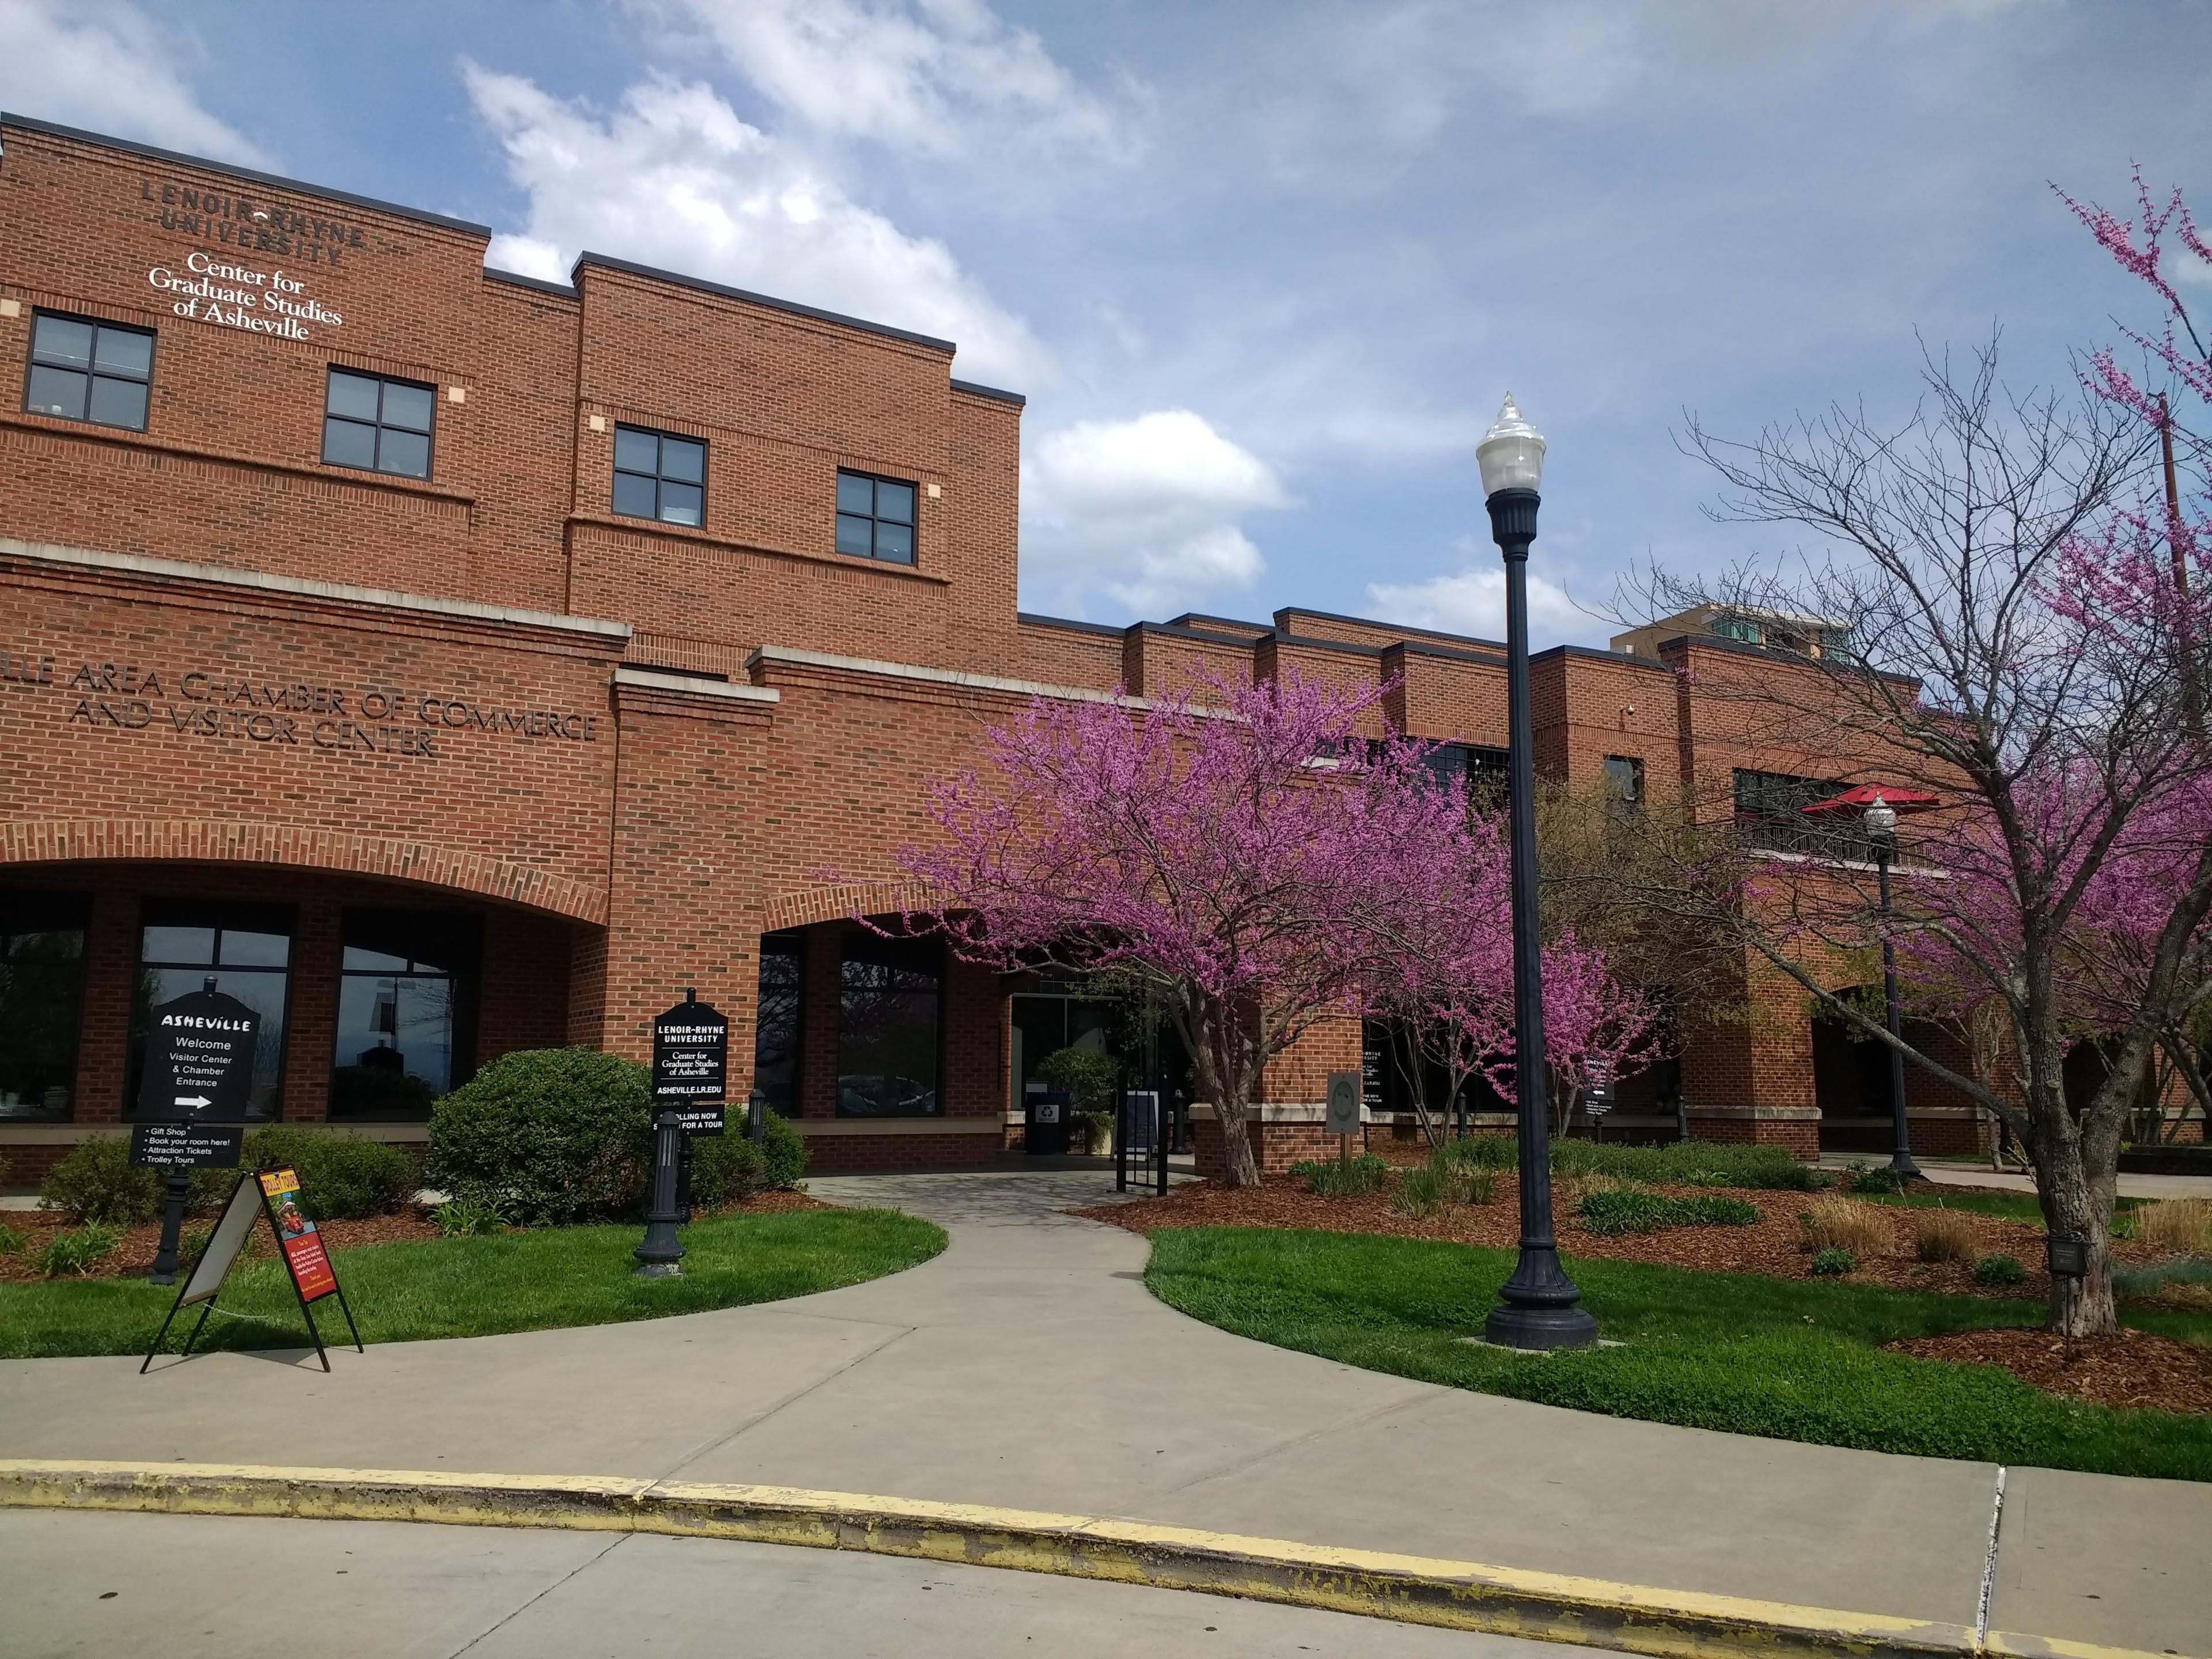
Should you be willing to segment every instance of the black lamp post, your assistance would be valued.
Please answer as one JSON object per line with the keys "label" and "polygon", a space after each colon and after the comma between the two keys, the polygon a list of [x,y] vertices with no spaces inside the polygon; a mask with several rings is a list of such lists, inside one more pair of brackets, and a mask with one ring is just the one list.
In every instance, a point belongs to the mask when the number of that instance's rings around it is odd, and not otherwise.
{"label": "black lamp post", "polygon": [[1495,538],[1504,558],[1507,607],[1511,897],[1515,957],[1515,999],[1520,1240],[1517,1266],[1501,1288],[1502,1304],[1488,1312],[1485,1334],[1489,1342],[1524,1350],[1591,1346],[1597,1340],[1596,1324],[1559,1262],[1553,1228],[1548,1150],[1547,1060],[1542,1014],[1526,572],[1528,549],[1535,535],[1545,440],[1523,419],[1509,392],[1498,421],[1478,447],[1477,456]]}
{"label": "black lamp post", "polygon": [[1903,1054],[1899,1046],[1901,1029],[1894,947],[1890,924],[1892,913],[1890,872],[1895,846],[1898,811],[1876,793],[1865,809],[1863,823],[1877,867],[1887,1030],[1892,1041],[1888,1046],[1888,1079],[1893,1133],[1893,1151],[1890,1168],[1901,1176],[1914,1177],[1922,1174],[1910,1151]]}

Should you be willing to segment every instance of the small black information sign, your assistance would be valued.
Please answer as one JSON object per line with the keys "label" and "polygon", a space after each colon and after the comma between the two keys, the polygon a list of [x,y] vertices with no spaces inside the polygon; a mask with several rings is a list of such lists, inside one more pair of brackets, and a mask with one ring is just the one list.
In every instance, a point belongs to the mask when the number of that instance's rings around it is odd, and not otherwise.
{"label": "small black information sign", "polygon": [[724,1111],[726,1092],[728,1020],[716,1010],[696,1000],[696,993],[687,992],[686,1000],[655,1019],[653,1074],[654,1114],[672,1110],[680,1115],[684,1131],[692,1133],[720,1133],[725,1127]]}
{"label": "small black information sign", "polygon": [[235,1127],[246,1115],[262,1018],[254,1009],[216,988],[211,978],[204,988],[156,1006],[149,1012],[145,1062],[137,1105],[132,1161],[157,1167],[235,1166],[243,1131]]}

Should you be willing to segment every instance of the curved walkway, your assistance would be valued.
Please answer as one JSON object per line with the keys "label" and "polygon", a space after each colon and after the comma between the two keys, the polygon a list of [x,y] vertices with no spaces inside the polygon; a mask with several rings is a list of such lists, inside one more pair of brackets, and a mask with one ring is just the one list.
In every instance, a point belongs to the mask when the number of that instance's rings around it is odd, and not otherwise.
{"label": "curved walkway", "polygon": [[[906,1273],[791,1302],[650,1322],[335,1353],[328,1378],[288,1354],[215,1353],[136,1376],[136,1360],[88,1358],[0,1363],[0,1455],[636,1476],[771,1484],[1103,1515],[1973,1626],[1988,1556],[1997,1477],[1992,1467],[1813,1447],[1613,1419],[1431,1386],[1255,1344],[1174,1314],[1143,1288],[1144,1240],[1059,1212],[1112,1197],[1110,1175],[1074,1172],[822,1178],[812,1189],[834,1202],[892,1204],[948,1225],[948,1251]],[[2014,1468],[2008,1475],[1989,1620],[1994,1627],[2142,1649],[2203,1654],[2212,1596],[2198,1557],[2212,1527],[2212,1487]]]}

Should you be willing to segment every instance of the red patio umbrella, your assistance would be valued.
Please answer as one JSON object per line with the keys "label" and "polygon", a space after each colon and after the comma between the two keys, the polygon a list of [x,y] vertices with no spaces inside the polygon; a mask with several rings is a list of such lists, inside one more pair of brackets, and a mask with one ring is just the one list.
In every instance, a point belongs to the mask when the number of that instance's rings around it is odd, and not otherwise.
{"label": "red patio umbrella", "polygon": [[1929,810],[1943,804],[1936,795],[1894,785],[1863,784],[1802,809],[1807,815],[1860,813],[1879,800],[1901,815]]}

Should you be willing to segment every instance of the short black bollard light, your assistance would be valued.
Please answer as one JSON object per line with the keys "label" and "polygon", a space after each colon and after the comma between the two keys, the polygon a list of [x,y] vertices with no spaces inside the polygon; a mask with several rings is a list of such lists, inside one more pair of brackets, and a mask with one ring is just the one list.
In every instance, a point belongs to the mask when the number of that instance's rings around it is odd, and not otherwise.
{"label": "short black bollard light", "polygon": [[635,1272],[639,1276],[659,1278],[681,1276],[680,1261],[687,1252],[678,1240],[678,1178],[683,1153],[680,1115],[666,1110],[656,1116],[654,1159],[645,1237],[634,1254],[639,1264]]}
{"label": "short black bollard light", "polygon": [[751,1141],[757,1146],[765,1145],[765,1119],[768,1102],[766,1095],[762,1090],[756,1088],[749,1091],[748,1102],[749,1134]]}
{"label": "short black bollard light", "polygon": [[189,1171],[172,1167],[165,1179],[163,1225],[158,1249],[149,1278],[150,1283],[165,1285],[174,1284],[179,1272],[182,1223],[189,1190]]}

